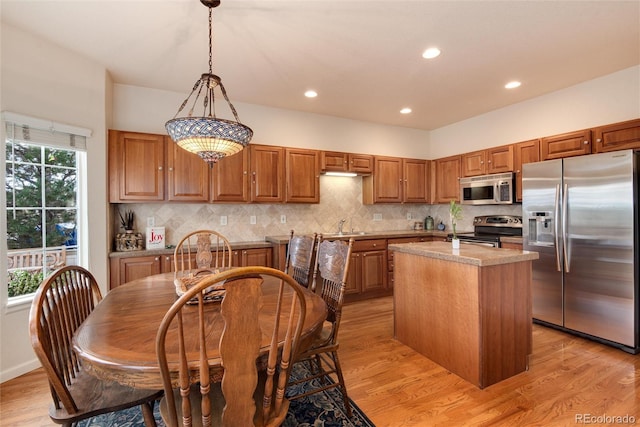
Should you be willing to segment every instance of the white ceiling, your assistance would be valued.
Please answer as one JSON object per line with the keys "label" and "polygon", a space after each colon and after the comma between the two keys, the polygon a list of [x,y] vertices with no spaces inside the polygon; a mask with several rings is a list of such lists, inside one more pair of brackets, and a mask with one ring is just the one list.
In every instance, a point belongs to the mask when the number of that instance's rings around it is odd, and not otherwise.
{"label": "white ceiling", "polygon": [[[430,1],[368,0],[224,0],[213,12],[214,27],[213,72],[221,77],[232,102],[256,104],[400,126],[430,130],[640,64],[640,0],[631,1]],[[200,75],[208,71],[207,9],[197,0],[0,0],[2,21],[36,34],[105,65],[116,83],[168,90],[187,95]],[[435,44],[443,51],[440,57],[429,62],[421,57],[423,50]],[[508,92],[502,86],[514,78],[524,83],[517,89]],[[307,100],[302,93],[312,87],[320,96]],[[409,116],[398,113],[405,105],[414,110]]]}

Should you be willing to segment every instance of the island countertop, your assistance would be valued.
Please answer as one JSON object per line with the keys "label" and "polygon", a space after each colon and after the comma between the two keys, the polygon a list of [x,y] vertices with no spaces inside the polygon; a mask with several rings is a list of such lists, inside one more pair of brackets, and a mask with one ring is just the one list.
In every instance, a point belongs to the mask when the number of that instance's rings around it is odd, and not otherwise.
{"label": "island countertop", "polygon": [[459,249],[453,249],[450,242],[415,242],[417,243],[392,244],[388,246],[389,250],[438,259],[483,267],[488,266],[535,260],[539,257],[537,252],[498,248],[469,244],[461,244]]}

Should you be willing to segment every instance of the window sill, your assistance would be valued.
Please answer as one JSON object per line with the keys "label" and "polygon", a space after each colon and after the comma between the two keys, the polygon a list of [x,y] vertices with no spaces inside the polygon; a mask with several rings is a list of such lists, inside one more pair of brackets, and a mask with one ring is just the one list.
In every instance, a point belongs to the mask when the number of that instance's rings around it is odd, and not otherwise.
{"label": "window sill", "polygon": [[20,296],[8,298],[5,309],[5,313],[10,313],[22,311],[26,309],[30,309],[31,304],[35,294],[28,294]]}

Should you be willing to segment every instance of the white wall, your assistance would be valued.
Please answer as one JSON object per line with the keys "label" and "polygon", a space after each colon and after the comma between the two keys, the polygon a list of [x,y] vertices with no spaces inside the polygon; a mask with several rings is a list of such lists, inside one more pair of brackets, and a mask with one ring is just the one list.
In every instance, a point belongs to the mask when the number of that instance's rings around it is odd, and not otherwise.
{"label": "white wall", "polygon": [[[91,129],[93,133],[87,142],[88,183],[89,189],[106,189],[106,133],[105,116],[106,70],[101,66],[78,56],[71,52],[15,28],[3,22],[1,30],[1,88],[0,110],[8,111]],[[8,310],[6,306],[6,276],[1,274],[3,283],[1,295],[0,330],[0,381],[4,381],[39,366],[30,345],[28,330],[28,317],[29,305],[14,307]],[[89,191],[88,202],[90,208],[89,223],[89,268],[106,291],[107,275],[107,191]],[[0,166],[5,170],[3,154]],[[2,242],[2,248],[6,252],[6,243]]]}
{"label": "white wall", "polygon": [[[242,123],[252,128],[255,133],[251,143],[331,150],[402,157],[428,158],[429,133],[425,131],[400,127],[395,127],[320,115],[233,102]],[[114,87],[114,113],[113,125],[114,129],[155,133],[166,133],[164,126],[165,122],[173,117],[187,94],[187,86],[184,94],[117,84]],[[231,101],[234,94],[230,91]]]}
{"label": "white wall", "polygon": [[461,153],[584,129],[600,125],[640,118],[640,66],[636,66],[615,73],[485,114],[435,130],[430,133],[430,145],[429,158],[433,159]]}

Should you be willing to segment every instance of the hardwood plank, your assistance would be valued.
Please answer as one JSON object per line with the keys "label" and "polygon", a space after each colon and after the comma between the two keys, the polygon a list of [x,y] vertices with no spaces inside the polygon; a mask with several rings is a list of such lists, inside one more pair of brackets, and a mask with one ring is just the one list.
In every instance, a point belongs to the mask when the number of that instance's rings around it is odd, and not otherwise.
{"label": "hardwood plank", "polygon": [[[350,396],[378,427],[425,426],[559,426],[576,425],[576,415],[587,414],[594,416],[631,416],[640,419],[640,357],[594,342],[533,324],[533,351],[527,371],[481,390],[393,339],[393,297],[384,297],[345,305],[340,330],[340,356]],[[43,371],[39,369],[0,385],[0,426],[52,426],[48,417],[49,391]]]}

